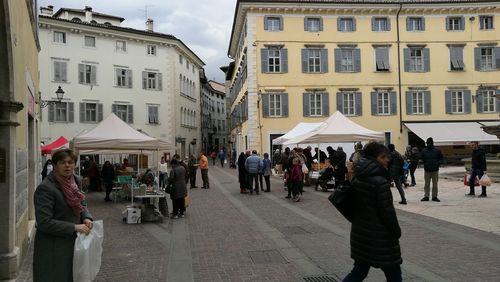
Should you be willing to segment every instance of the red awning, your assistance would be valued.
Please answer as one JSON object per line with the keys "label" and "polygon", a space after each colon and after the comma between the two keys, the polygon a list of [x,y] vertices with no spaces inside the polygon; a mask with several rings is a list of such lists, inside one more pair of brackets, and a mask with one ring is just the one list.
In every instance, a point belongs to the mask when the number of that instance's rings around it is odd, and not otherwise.
{"label": "red awning", "polygon": [[41,147],[41,150],[42,154],[51,154],[53,150],[57,149],[67,144],[68,144],[68,140],[65,137],[61,136],[60,137],[51,143]]}

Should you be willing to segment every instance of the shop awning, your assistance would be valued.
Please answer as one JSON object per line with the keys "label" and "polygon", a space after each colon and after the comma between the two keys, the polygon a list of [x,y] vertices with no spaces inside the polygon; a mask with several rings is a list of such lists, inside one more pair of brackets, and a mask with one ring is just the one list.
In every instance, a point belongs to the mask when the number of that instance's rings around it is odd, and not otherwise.
{"label": "shop awning", "polygon": [[[472,141],[477,141],[483,145],[487,145],[500,144],[500,140],[494,135],[488,134],[482,130],[481,126],[483,126],[484,122],[463,122],[429,123],[411,123],[409,122],[404,125],[424,141],[429,137],[433,137],[435,146],[465,145]],[[495,123],[500,124],[500,121]],[[491,122],[487,123],[491,125]]]}
{"label": "shop awning", "polygon": [[67,144],[68,144],[68,140],[65,137],[61,136],[59,138],[54,141],[53,142],[41,147],[41,150],[42,154],[51,154],[53,150],[55,150],[62,147]]}

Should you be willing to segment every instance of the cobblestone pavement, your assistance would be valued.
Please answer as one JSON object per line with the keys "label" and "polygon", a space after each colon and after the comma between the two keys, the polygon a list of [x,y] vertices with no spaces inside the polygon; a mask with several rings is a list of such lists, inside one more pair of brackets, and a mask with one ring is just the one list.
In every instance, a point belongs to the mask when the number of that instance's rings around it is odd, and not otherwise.
{"label": "cobblestone pavement", "polygon": [[[327,200],[328,194],[306,187],[302,202],[296,203],[283,198],[286,194],[278,177],[272,177],[271,193],[262,193],[258,195],[240,195],[236,171],[228,168],[211,167],[209,172],[212,189],[191,189],[191,204],[184,219],[165,219],[164,223],[123,224],[120,213],[127,203],[104,203],[102,193],[88,193],[89,205],[95,218],[104,220],[105,230],[102,265],[96,281],[305,281],[303,277],[329,276],[334,282],[348,273],[352,266],[349,251],[349,225]],[[497,218],[489,219],[494,224],[474,226],[469,219],[460,223],[460,217],[446,215],[444,220],[437,219],[433,213],[446,213],[446,206],[453,210],[455,205],[460,205],[463,193],[455,198],[451,197],[450,188],[458,185],[444,179],[439,183],[443,186],[442,203],[420,203],[417,199],[422,191],[420,186],[409,188],[407,194],[411,200],[407,207],[398,206],[398,215],[403,233],[401,241],[404,262],[402,266],[404,281],[497,281],[500,276],[500,235],[493,231],[500,229]],[[492,193],[488,203],[488,212],[482,213],[480,204],[475,206],[476,217],[490,216],[495,211],[500,211],[500,205],[493,206],[499,194]],[[29,252],[18,281],[31,281],[31,256]],[[382,272],[373,268],[366,281],[385,281]],[[396,191],[395,200],[399,197]]]}

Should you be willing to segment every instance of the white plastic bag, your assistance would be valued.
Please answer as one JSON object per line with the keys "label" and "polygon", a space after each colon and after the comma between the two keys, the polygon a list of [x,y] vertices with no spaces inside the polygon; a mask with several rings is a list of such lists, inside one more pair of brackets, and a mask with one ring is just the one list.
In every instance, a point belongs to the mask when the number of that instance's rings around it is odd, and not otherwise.
{"label": "white plastic bag", "polygon": [[306,165],[305,164],[304,162],[302,165],[302,171],[304,174],[308,174],[309,172],[309,171]]}
{"label": "white plastic bag", "polygon": [[89,282],[94,280],[98,273],[101,265],[102,246],[103,238],[103,220],[93,221],[93,227],[88,235],[78,233],[74,246],[73,269],[73,278],[74,282]]}
{"label": "white plastic bag", "polygon": [[486,173],[479,179],[479,184],[482,186],[491,186],[491,180]]}

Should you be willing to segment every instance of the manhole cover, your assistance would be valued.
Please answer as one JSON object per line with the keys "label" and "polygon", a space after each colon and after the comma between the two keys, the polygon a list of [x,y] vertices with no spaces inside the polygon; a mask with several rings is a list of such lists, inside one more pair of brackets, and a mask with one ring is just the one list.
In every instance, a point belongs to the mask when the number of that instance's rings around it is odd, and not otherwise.
{"label": "manhole cover", "polygon": [[265,250],[263,251],[249,251],[249,255],[254,263],[258,264],[279,263],[284,263],[285,261],[283,257],[281,255],[277,250]]}
{"label": "manhole cover", "polygon": [[303,280],[307,282],[336,282],[341,281],[341,280],[334,276],[330,275],[322,275],[318,276],[312,276],[304,277]]}
{"label": "manhole cover", "polygon": [[286,226],[280,228],[281,232],[286,235],[296,235],[305,234],[309,234],[310,232],[301,227],[297,226]]}

